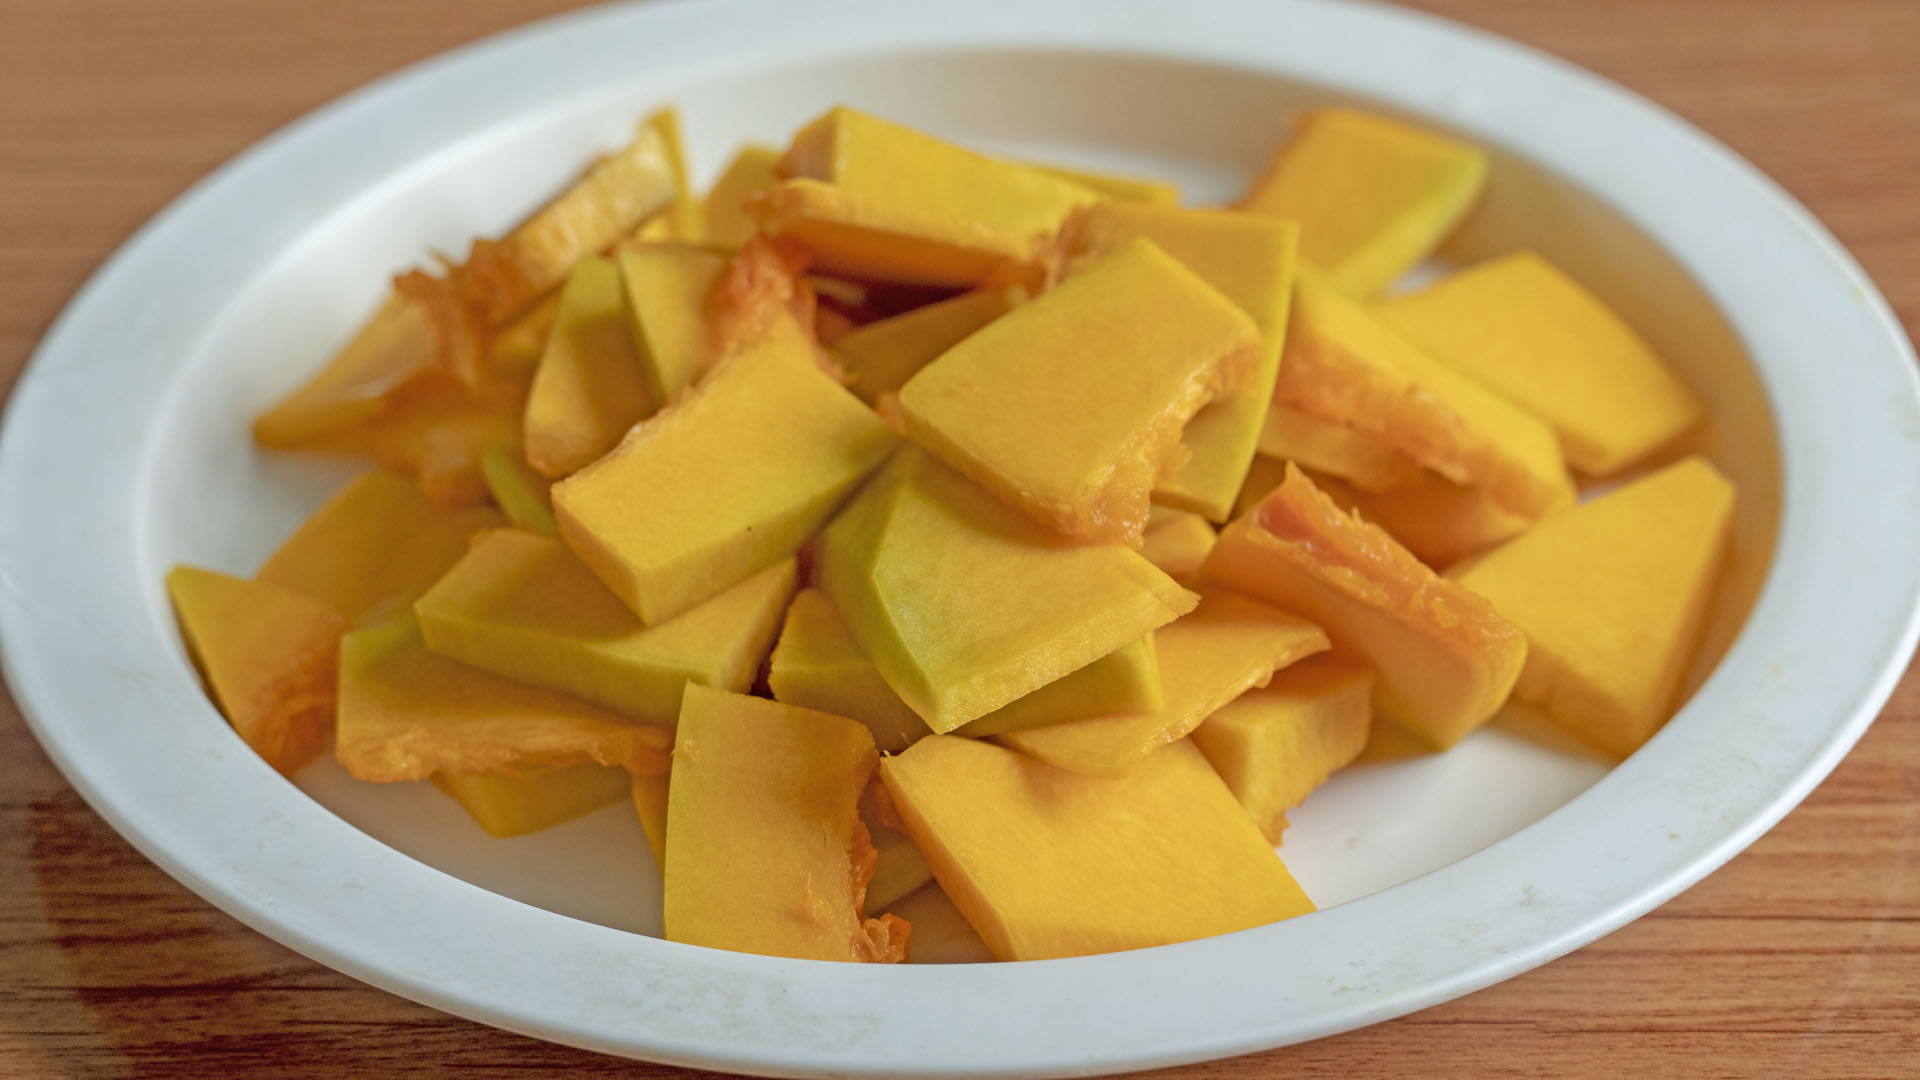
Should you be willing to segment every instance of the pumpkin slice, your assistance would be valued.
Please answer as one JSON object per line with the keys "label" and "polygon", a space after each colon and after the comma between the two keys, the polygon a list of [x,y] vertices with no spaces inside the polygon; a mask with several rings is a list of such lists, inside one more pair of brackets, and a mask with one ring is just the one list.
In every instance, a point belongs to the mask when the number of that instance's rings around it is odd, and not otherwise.
{"label": "pumpkin slice", "polygon": [[1175,462],[1182,427],[1207,403],[1245,388],[1259,373],[1260,330],[1244,312],[1148,239],[1133,239],[1048,292],[976,332],[916,374],[898,395],[909,435],[939,458],[1057,532],[1077,539],[1139,542],[1154,484]]}
{"label": "pumpkin slice", "polygon": [[1526,659],[1527,638],[1484,599],[1456,583],[1437,576],[1384,531],[1342,511],[1294,467],[1288,466],[1286,479],[1255,508],[1226,528],[1201,572],[1203,578],[1304,616],[1324,628],[1338,653],[1367,662],[1377,671],[1374,705],[1384,715],[1439,747],[1449,747],[1488,719],[1504,703]]}
{"label": "pumpkin slice", "polygon": [[883,394],[897,391],[930,362],[1021,302],[1026,291],[1012,287],[975,290],[889,318],[877,320],[843,334],[833,344],[834,354],[853,379],[849,388],[871,405]]}
{"label": "pumpkin slice", "polygon": [[1185,581],[1196,573],[1217,539],[1217,533],[1207,519],[1199,514],[1169,507],[1154,507],[1150,514],[1141,549],[1142,555],[1177,581]]}
{"label": "pumpkin slice", "polygon": [[568,475],[611,450],[634,424],[654,412],[659,400],[649,390],[633,346],[621,270],[612,260],[589,256],[576,263],[563,288],[554,326],[530,387],[523,420],[526,461],[550,479]]}
{"label": "pumpkin slice", "polygon": [[778,183],[777,165],[782,154],[778,149],[750,143],[737,151],[702,201],[703,241],[718,248],[737,249],[745,245],[758,231],[757,221],[747,212],[746,202],[749,197]]}
{"label": "pumpkin slice", "polygon": [[1494,502],[1514,514],[1536,518],[1571,504],[1574,492],[1555,434],[1544,421],[1426,355],[1368,313],[1365,308],[1307,275],[1300,280],[1276,393],[1277,402],[1330,422],[1350,427],[1463,485],[1483,489]]}
{"label": "pumpkin slice", "polygon": [[667,940],[757,954],[819,960],[897,962],[905,957],[908,927],[896,918],[865,919],[863,903],[875,856],[855,807],[878,758],[866,728],[843,718],[695,685],[689,687],[679,721],[669,789],[663,927]]}
{"label": "pumpkin slice", "polygon": [[1531,645],[1514,696],[1538,706],[1579,735],[1623,757],[1637,749],[1664,723],[1683,673],[1693,653],[1728,543],[1735,500],[1734,486],[1703,458],[1690,457],[1581,505],[1459,568],[1454,579],[1486,600],[1525,631]]}
{"label": "pumpkin slice", "polygon": [[873,874],[865,895],[865,911],[871,915],[880,914],[896,901],[932,880],[932,871],[911,839],[903,831],[903,826],[881,781],[875,776],[868,783],[861,796],[859,811],[875,851]]}
{"label": "pumpkin slice", "polygon": [[1484,185],[1489,166],[1485,154],[1475,147],[1379,116],[1341,107],[1310,110],[1242,203],[1241,209],[1299,222],[1301,229],[1301,254],[1311,264],[1326,273],[1330,285],[1359,297],[1374,294],[1432,253],[1472,206]]}
{"label": "pumpkin slice", "polygon": [[1454,484],[1429,471],[1420,470],[1413,482],[1386,492],[1365,492],[1334,478],[1313,477],[1319,487],[1340,506],[1381,527],[1429,566],[1442,570],[1461,560],[1517,536],[1535,524],[1532,520],[1501,509],[1483,491]]}
{"label": "pumpkin slice", "polygon": [[816,255],[820,269],[845,276],[903,283],[965,287],[983,283],[1035,280],[1048,243],[1070,210],[1103,198],[1098,192],[1036,169],[989,158],[921,132],[839,105],[799,131],[779,166],[784,179],[749,205],[764,232],[796,242]]}
{"label": "pumpkin slice", "polygon": [[431,779],[435,787],[461,804],[482,828],[495,837],[506,838],[542,831],[628,799],[633,781],[628,770],[589,762],[567,766],[550,766],[490,774],[470,775],[436,773]]}
{"label": "pumpkin slice", "polygon": [[1199,607],[1155,633],[1165,701],[1161,708],[1060,723],[1002,735],[999,741],[1050,764],[1082,773],[1116,776],[1136,767],[1156,750],[1186,736],[1214,712],[1249,689],[1267,684],[1275,671],[1329,647],[1328,636],[1309,622],[1224,590],[1203,590]]}
{"label": "pumpkin slice", "polygon": [[440,357],[440,333],[428,307],[395,290],[355,336],[311,379],[254,419],[253,436],[260,445],[276,449],[300,448],[329,433],[368,423],[386,411],[397,389],[432,368]]}
{"label": "pumpkin slice", "polygon": [[506,377],[523,377],[535,368],[544,352],[558,313],[560,289],[547,294],[496,332],[488,344],[489,361],[496,372]]}
{"label": "pumpkin slice", "polygon": [[671,245],[652,245],[622,252],[619,261],[631,317],[631,340],[637,345],[640,372],[651,394],[660,402],[670,401],[692,384],[709,365],[713,352],[707,331],[707,301],[727,268],[727,258],[706,249]]}
{"label": "pumpkin slice", "polygon": [[1535,253],[1522,251],[1485,261],[1448,276],[1420,292],[1379,302],[1374,310],[1382,320],[1445,361],[1539,415],[1555,428],[1568,463],[1590,476],[1605,477],[1633,465],[1695,426],[1704,414],[1699,401],[1632,328],[1587,289]]}
{"label": "pumpkin slice", "polygon": [[290,775],[319,753],[334,715],[334,677],[340,635],[345,627],[339,614],[323,602],[273,584],[237,578],[214,571],[182,565],[168,573],[168,590],[190,655],[218,707],[245,743],[281,774]]}
{"label": "pumpkin slice", "polygon": [[655,775],[635,774],[632,779],[631,796],[657,868],[664,874],[665,864],[666,822],[669,800],[670,771]]}
{"label": "pumpkin slice", "polygon": [[991,962],[995,956],[937,882],[929,882],[891,905],[891,912],[914,927],[906,962],[934,964]]}
{"label": "pumpkin slice", "polygon": [[504,528],[480,535],[468,553],[414,605],[428,647],[437,653],[506,678],[567,693],[646,722],[672,727],[680,711],[683,688],[690,682],[737,691],[748,690],[775,637],[798,576],[795,559],[785,559],[674,618],[649,627],[642,624],[557,538]]}
{"label": "pumpkin slice", "polygon": [[1190,609],[1198,600],[1137,554],[1120,545],[1076,545],[1048,532],[919,451],[902,451],[824,532],[814,577],[891,688],[936,732],[951,731],[1098,660]]}
{"label": "pumpkin slice", "polygon": [[1179,185],[1169,181],[1047,164],[1031,163],[1033,167],[1043,172],[1072,182],[1120,202],[1162,207],[1177,207],[1182,199]]}
{"label": "pumpkin slice", "polygon": [[1261,341],[1257,365],[1241,388],[1206,405],[1187,422],[1181,436],[1188,459],[1156,483],[1152,493],[1155,502],[1191,510],[1218,522],[1226,521],[1256,448],[1278,370],[1292,292],[1298,231],[1293,223],[1247,214],[1115,202],[1097,205],[1077,213],[1063,229],[1062,246],[1069,270],[1116,250],[1134,238],[1148,238],[1201,277],[1253,320]]}
{"label": "pumpkin slice", "polygon": [[260,581],[305,594],[330,604],[350,626],[368,625],[407,607],[466,552],[473,533],[504,524],[499,514],[487,506],[444,511],[432,503],[412,484],[391,472],[373,471],[352,479],[322,505],[268,560],[255,577]]}
{"label": "pumpkin slice", "polygon": [[659,624],[796,552],[858,483],[888,455],[898,439],[883,421],[816,367],[802,344],[778,338],[727,358],[686,398],[639,426],[610,454],[554,486],[553,495],[561,536],[647,625]]}
{"label": "pumpkin slice", "polygon": [[1330,422],[1283,404],[1271,404],[1258,439],[1258,453],[1275,460],[1291,462],[1317,475],[1331,475],[1362,491],[1385,492],[1416,482],[1423,471],[1419,465],[1397,449],[1374,437],[1340,423]]}
{"label": "pumpkin slice", "polygon": [[1248,692],[1214,713],[1192,733],[1192,739],[1272,843],[1278,845],[1287,826],[1286,814],[1333,773],[1351,763],[1366,747],[1370,728],[1373,673],[1369,668],[1331,657],[1314,657],[1278,672],[1266,687]]}
{"label": "pumpkin slice", "polygon": [[912,839],[928,859],[942,887],[999,960],[1028,960],[1093,954],[1178,942],[1249,928],[1314,910],[1263,836],[1197,750],[1184,741],[1165,747],[1122,778],[1093,777],[1063,770],[987,742],[936,735],[881,763],[881,774]]}
{"label": "pumpkin slice", "polygon": [[437,773],[467,775],[590,761],[639,773],[664,771],[673,733],[660,726],[632,723],[607,710],[563,694],[506,680],[428,652],[411,613],[342,636],[335,756],[351,775],[365,781],[392,782],[425,779]]}
{"label": "pumpkin slice", "polygon": [[520,455],[506,447],[496,446],[488,450],[481,460],[482,473],[492,500],[512,525],[550,535],[556,533],[557,526],[552,515],[550,497],[550,484],[531,470]]}

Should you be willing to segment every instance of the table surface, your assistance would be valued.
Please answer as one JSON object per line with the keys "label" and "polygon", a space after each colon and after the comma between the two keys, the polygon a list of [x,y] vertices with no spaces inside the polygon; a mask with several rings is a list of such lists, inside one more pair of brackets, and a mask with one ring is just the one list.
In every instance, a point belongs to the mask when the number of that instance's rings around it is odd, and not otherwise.
{"label": "table surface", "polygon": [[[1808,800],[1744,855],[1651,915],[1540,970],[1410,1017],[1302,1046],[1156,1074],[1192,1078],[1337,1073],[1345,1077],[1561,1075],[1852,1077],[1920,1076],[1920,673],[1910,673],[1864,741]],[[208,905],[146,861],[90,811],[51,766],[6,698],[0,700],[0,1075],[19,1078],[118,1076],[500,1076],[566,1068],[573,1076],[695,1076],[682,1070],[623,1062],[482,1027],[364,986],[269,941]],[[301,113],[386,72],[461,42],[571,5],[553,0],[335,0],[322,4],[256,0],[0,0],[0,392],[10,387],[39,337],[86,276],[145,219],[226,158]],[[1537,46],[1612,78],[1676,111],[1746,156],[1807,204],[1860,259],[1914,335],[1920,319],[1920,10],[1915,0],[1620,0],[1424,0],[1416,5]]]}

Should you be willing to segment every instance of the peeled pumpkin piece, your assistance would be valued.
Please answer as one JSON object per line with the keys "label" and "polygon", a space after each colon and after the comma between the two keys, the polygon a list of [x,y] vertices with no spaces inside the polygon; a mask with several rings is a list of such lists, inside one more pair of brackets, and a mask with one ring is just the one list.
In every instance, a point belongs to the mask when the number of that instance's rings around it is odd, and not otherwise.
{"label": "peeled pumpkin piece", "polygon": [[881,774],[909,833],[933,867],[937,881],[999,960],[1029,960],[1088,955],[1185,941],[1249,928],[1313,911],[1312,904],[1242,808],[1197,750],[1183,740],[1154,753],[1123,778],[1094,777],[1063,770],[988,742],[936,735],[881,763]]}
{"label": "peeled pumpkin piece", "polygon": [[906,962],[921,964],[976,963],[994,961],[992,952],[937,882],[930,881],[891,904],[891,912],[914,927]]}
{"label": "peeled pumpkin piece", "polygon": [[613,452],[555,485],[553,495],[561,536],[586,563],[647,625],[657,625],[795,553],[860,481],[892,451],[898,439],[888,426],[817,367],[802,343],[776,338],[725,359],[691,393],[633,430]]}
{"label": "peeled pumpkin piece", "polygon": [[1531,647],[1514,693],[1517,700],[1538,706],[1577,734],[1622,757],[1639,748],[1665,722],[1681,678],[1694,651],[1728,543],[1735,501],[1734,486],[1703,458],[1690,457],[1577,506],[1456,570],[1454,580],[1484,598],[1526,632]]}
{"label": "peeled pumpkin piece", "polygon": [[1081,545],[1063,541],[916,449],[899,452],[828,527],[820,543],[814,578],[888,684],[936,732],[951,731],[1094,662],[1191,609],[1198,600],[1136,553],[1120,545]]}
{"label": "peeled pumpkin piece", "polygon": [[876,776],[871,778],[862,793],[859,806],[860,817],[867,828],[875,853],[873,872],[865,893],[865,911],[870,914],[878,914],[888,909],[894,902],[932,880],[931,869],[911,839],[902,831],[903,827],[881,781]]}
{"label": "peeled pumpkin piece", "polygon": [[275,770],[289,776],[319,753],[333,719],[335,666],[343,620],[323,602],[271,584],[232,577],[215,571],[180,565],[168,573],[167,586],[190,656],[218,707],[242,739]]}
{"label": "peeled pumpkin piece", "polygon": [[1165,702],[1154,634],[1151,630],[1137,640],[1032,691],[1005,706],[961,726],[953,733],[973,737],[984,737],[1124,711],[1159,708]]}
{"label": "peeled pumpkin piece", "polygon": [[1155,507],[1150,515],[1141,550],[1142,555],[1177,581],[1185,581],[1197,572],[1217,539],[1217,534],[1211,523],[1200,514],[1168,507]]}
{"label": "peeled pumpkin piece", "polygon": [[672,619],[645,627],[559,539],[522,530],[500,529],[477,536],[469,552],[414,605],[429,650],[505,678],[567,693],[641,721],[672,728],[680,711],[683,688],[690,682],[738,691],[748,690],[773,641],[798,578],[795,559],[785,559]]}
{"label": "peeled pumpkin piece", "polygon": [[1370,492],[1385,492],[1417,482],[1423,471],[1417,463],[1382,440],[1341,423],[1327,421],[1283,404],[1271,404],[1258,439],[1259,454],[1280,461],[1289,461],[1313,473],[1335,476],[1357,489]]}
{"label": "peeled pumpkin piece", "polygon": [[629,332],[629,313],[620,267],[607,258],[587,257],[576,263],[564,286],[552,331],[530,386],[523,419],[526,461],[549,479],[571,474],[613,448],[633,425],[656,410],[658,400],[649,390]]}
{"label": "peeled pumpkin piece", "polygon": [[1260,372],[1260,330],[1246,313],[1151,241],[1137,237],[1059,285],[980,329],[921,370],[900,390],[899,401],[909,437],[940,459],[1056,532],[1080,540],[1117,540],[1138,546],[1154,485],[1177,460],[1182,428],[1205,404],[1246,388]]}
{"label": "peeled pumpkin piece", "polygon": [[521,456],[508,447],[496,446],[488,450],[482,457],[481,468],[491,498],[512,525],[550,535],[558,530],[551,511],[549,483],[528,468]]}
{"label": "peeled pumpkin piece", "polygon": [[1330,647],[1327,635],[1309,622],[1223,589],[1203,589],[1198,608],[1156,632],[1155,641],[1165,702],[1157,709],[1066,722],[1000,735],[1000,742],[1054,766],[1096,775],[1121,775],[1136,767],[1161,748],[1188,735],[1211,714],[1250,689],[1266,685],[1276,671]]}
{"label": "peeled pumpkin piece", "polygon": [[1636,463],[1698,423],[1703,415],[1699,400],[1628,324],[1575,280],[1532,251],[1522,251],[1490,259],[1450,275],[1416,293],[1380,301],[1374,312],[1387,323],[1443,360],[1539,415],[1557,431],[1568,463],[1588,476],[1605,477]]}
{"label": "peeled pumpkin piece", "polygon": [[1073,182],[1119,202],[1168,207],[1178,206],[1181,199],[1181,191],[1178,185],[1169,181],[1047,164],[1033,164],[1042,172]]}
{"label": "peeled pumpkin piece", "polygon": [[1571,504],[1574,492],[1555,433],[1543,420],[1433,358],[1376,319],[1365,308],[1308,274],[1300,277],[1274,400],[1285,406],[1368,435],[1456,483],[1484,490],[1496,504],[1514,514],[1537,518]]}
{"label": "peeled pumpkin piece", "polygon": [[1208,717],[1192,734],[1192,739],[1272,844],[1279,845],[1287,825],[1286,814],[1333,773],[1353,762],[1368,744],[1373,676],[1371,669],[1332,657],[1314,657],[1280,671],[1266,687],[1248,692]]}
{"label": "peeled pumpkin piece", "polygon": [[395,390],[433,366],[441,355],[438,329],[429,308],[397,290],[390,293],[372,317],[317,375],[254,419],[253,436],[260,445],[275,449],[296,449],[328,433],[369,422],[385,411]]}
{"label": "peeled pumpkin piece", "polygon": [[625,769],[589,763],[561,766],[551,766],[478,775],[436,773],[430,778],[436,788],[462,805],[481,827],[494,837],[508,838],[545,830],[628,799],[631,787],[631,775]]}
{"label": "peeled pumpkin piece", "polygon": [[1153,486],[1153,501],[1197,512],[1217,522],[1226,521],[1257,446],[1277,374],[1293,290],[1298,229],[1293,223],[1249,214],[1114,202],[1097,205],[1077,213],[1063,229],[1062,244],[1070,270],[1138,238],[1148,238],[1207,282],[1252,319],[1261,340],[1256,364],[1241,388],[1206,405],[1185,424],[1180,436],[1187,458]]}
{"label": "peeled pumpkin piece", "polygon": [[672,941],[766,955],[818,960],[896,962],[905,958],[908,926],[896,918],[865,919],[863,904],[874,853],[855,807],[879,757],[866,728],[848,719],[694,685],[688,689],[675,742],[667,819],[663,936]]}
{"label": "peeled pumpkin piece", "polygon": [[704,241],[718,247],[733,249],[743,246],[758,232],[757,223],[745,209],[746,198],[779,182],[777,167],[781,154],[777,149],[750,143],[738,150],[707,194],[702,205]]}
{"label": "peeled pumpkin piece", "polygon": [[1037,280],[1046,245],[1070,211],[1104,197],[1094,190],[1034,168],[989,158],[936,137],[839,105],[799,130],[779,166],[784,179],[749,204],[764,233],[791,240],[813,252],[821,270],[849,277],[901,283],[958,287]]}
{"label": "peeled pumpkin piece", "polygon": [[349,626],[367,625],[409,605],[463,555],[474,532],[503,525],[502,517],[489,506],[444,510],[431,503],[412,483],[388,471],[371,471],[352,479],[331,497],[269,558],[256,575],[256,580],[310,596],[331,605]]}
{"label": "peeled pumpkin piece", "polygon": [[708,298],[728,266],[726,257],[705,249],[678,245],[650,245],[623,252],[618,259],[630,314],[630,336],[637,349],[638,369],[654,401],[671,402],[698,378],[712,360],[706,314]]}
{"label": "peeled pumpkin piece", "polygon": [[394,782],[424,779],[436,774],[488,774],[510,769],[594,762],[639,773],[664,772],[673,733],[664,727],[630,722],[610,711],[560,693],[500,678],[429,652],[411,613],[341,637],[335,755],[349,774],[363,781]]}
{"label": "peeled pumpkin piece", "polygon": [[1487,155],[1476,147],[1380,116],[1342,107],[1309,110],[1242,203],[1241,209],[1299,222],[1302,258],[1325,273],[1330,285],[1356,297],[1373,295],[1432,253],[1472,207],[1484,185],[1488,169]]}
{"label": "peeled pumpkin piece", "polygon": [[881,319],[850,330],[833,342],[834,355],[853,379],[848,388],[871,405],[883,394],[897,391],[930,362],[1021,302],[1025,295],[1024,289],[1010,287],[973,290],[890,318]]}
{"label": "peeled pumpkin piece", "polygon": [[632,776],[631,797],[657,868],[664,874],[665,864],[666,822],[669,798],[670,772],[663,772],[657,775],[636,774]]}
{"label": "peeled pumpkin piece", "polygon": [[1528,655],[1527,636],[1478,594],[1435,574],[1381,529],[1343,512],[1295,468],[1289,465],[1284,482],[1223,532],[1201,573],[1201,578],[1306,617],[1325,629],[1338,655],[1366,662],[1377,672],[1373,704],[1380,713],[1440,748],[1450,747],[1493,715],[1506,700]]}
{"label": "peeled pumpkin piece", "polygon": [[1479,490],[1454,484],[1428,470],[1420,470],[1412,482],[1381,493],[1360,490],[1335,478],[1314,476],[1315,483],[1341,507],[1383,528],[1428,566],[1442,570],[1465,558],[1520,535],[1535,524],[1533,520],[1503,510]]}

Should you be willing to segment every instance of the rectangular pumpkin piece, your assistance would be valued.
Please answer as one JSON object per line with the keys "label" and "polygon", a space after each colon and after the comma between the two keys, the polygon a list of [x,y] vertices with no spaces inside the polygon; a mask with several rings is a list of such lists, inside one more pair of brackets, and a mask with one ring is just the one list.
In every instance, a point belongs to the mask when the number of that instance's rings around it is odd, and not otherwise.
{"label": "rectangular pumpkin piece", "polygon": [[628,799],[633,777],[626,769],[588,762],[574,765],[551,766],[489,774],[468,775],[437,773],[430,779],[438,790],[459,802],[483,829],[495,837],[508,838],[545,830]]}
{"label": "rectangular pumpkin piece", "polygon": [[1033,278],[1048,242],[1071,209],[1103,198],[1098,192],[1034,168],[992,159],[915,130],[840,105],[800,130],[779,166],[786,179],[763,194],[751,207],[765,232],[797,242],[814,253],[820,270],[858,278],[954,287]]}
{"label": "rectangular pumpkin piece", "polygon": [[1307,621],[1230,592],[1204,589],[1199,607],[1155,633],[1165,699],[1162,708],[1067,722],[1001,735],[1000,742],[1055,766],[1089,774],[1118,775],[1134,768],[1160,748],[1186,736],[1214,712],[1249,689],[1267,684],[1275,671],[1330,647],[1327,635]]}
{"label": "rectangular pumpkin piece", "polygon": [[618,262],[626,293],[631,339],[637,349],[638,370],[655,401],[670,402],[696,380],[712,360],[707,317],[707,300],[727,268],[727,259],[711,250],[678,245],[646,245],[622,252]]}
{"label": "rectangular pumpkin piece", "polygon": [[1488,169],[1486,154],[1474,147],[1406,124],[1351,109],[1323,108],[1305,114],[1293,139],[1281,147],[1240,207],[1300,223],[1302,257],[1327,275],[1330,285],[1361,298],[1376,293],[1432,253],[1471,207],[1483,188]]}
{"label": "rectangular pumpkin piece", "polygon": [[321,601],[275,585],[184,565],[175,567],[166,578],[169,594],[191,657],[217,706],[243,741],[276,770],[289,776],[320,752],[333,719],[335,700],[334,671],[344,621],[334,609]]}
{"label": "rectangular pumpkin piece", "polygon": [[881,775],[912,837],[932,865],[937,880],[1000,961],[1087,955],[1178,942],[1245,929],[1312,911],[1313,905],[1205,759],[1185,740],[1163,748],[1122,778],[1093,777],[1062,770],[991,743],[936,735],[881,763]]}
{"label": "rectangular pumpkin piece", "polygon": [[1136,553],[1118,545],[1078,545],[1061,540],[922,453],[910,450],[897,455],[824,532],[814,577],[890,687],[936,732],[950,731],[1093,663],[1192,608],[1196,599]]}
{"label": "rectangular pumpkin piece", "polygon": [[331,497],[267,560],[256,576],[258,580],[311,596],[330,604],[350,626],[371,624],[407,607],[465,553],[474,532],[503,525],[501,516],[490,507],[442,509],[427,499],[414,484],[393,473],[373,470],[352,479]]}
{"label": "rectangular pumpkin piece", "polygon": [[1207,718],[1193,733],[1191,738],[1273,844],[1280,845],[1287,823],[1285,815],[1335,771],[1351,763],[1366,747],[1370,726],[1373,675],[1371,669],[1332,657],[1314,657],[1277,673],[1266,687],[1248,692]]}
{"label": "rectangular pumpkin piece", "polygon": [[1024,298],[1024,290],[1011,287],[974,290],[885,319],[878,320],[848,332],[833,343],[834,356],[854,379],[848,388],[870,404],[876,404],[884,394],[895,392],[930,362],[1012,308]]}
{"label": "rectangular pumpkin piece", "polygon": [[1260,330],[1244,311],[1148,239],[1131,239],[1071,278],[971,335],[914,376],[899,393],[908,435],[943,461],[1058,533],[1085,540],[1122,540],[1137,546],[1147,517],[1150,492],[1177,452],[1182,427],[1207,403],[1244,388],[1259,373]]}
{"label": "rectangular pumpkin piece", "polygon": [[1735,501],[1734,486],[1706,460],[1692,456],[1569,510],[1457,569],[1453,577],[1523,628],[1531,642],[1528,657],[1514,692],[1517,699],[1537,705],[1578,734],[1615,753],[1629,755],[1662,727],[1693,652],[1728,544]]}
{"label": "rectangular pumpkin piece", "polygon": [[638,427],[610,454],[554,486],[553,499],[562,537],[600,578],[649,626],[665,621],[796,552],[858,483],[892,451],[897,439],[885,423],[819,369],[808,351],[787,339],[776,339],[734,355],[720,365],[689,395]]}
{"label": "rectangular pumpkin piece", "polygon": [[1202,578],[1307,617],[1325,629],[1337,653],[1367,662],[1378,672],[1374,703],[1381,713],[1441,748],[1451,746],[1494,714],[1506,700],[1527,656],[1527,638],[1484,599],[1456,583],[1437,576],[1383,530],[1343,512],[1294,467],[1288,466],[1285,480],[1262,501],[1224,531],[1202,571]]}
{"label": "rectangular pumpkin piece", "polygon": [[689,688],[679,722],[668,799],[663,927],[667,940],[745,952],[802,959],[896,962],[904,958],[907,927],[896,919],[866,920],[862,903],[874,856],[855,806],[878,758],[866,728],[848,719],[695,685]]}
{"label": "rectangular pumpkin piece", "polygon": [[652,413],[660,400],[647,388],[629,331],[627,305],[618,266],[609,259],[588,256],[575,265],[562,289],[553,328],[530,385],[523,420],[526,459],[549,479],[568,475],[611,450],[634,424]]}
{"label": "rectangular pumpkin piece", "polygon": [[1300,278],[1275,396],[1278,403],[1370,436],[1459,484],[1484,490],[1495,503],[1515,514],[1536,518],[1571,504],[1574,492],[1554,431],[1544,421],[1435,359],[1380,322],[1363,307],[1310,275]]}
{"label": "rectangular pumpkin piece", "polygon": [[639,773],[664,772],[673,732],[660,726],[632,723],[608,710],[560,693],[499,678],[429,652],[411,613],[341,637],[339,691],[335,752],[338,760],[354,778],[378,783],[425,779],[437,773],[486,774],[510,769],[595,762]]}
{"label": "rectangular pumpkin piece", "polygon": [[1603,477],[1634,464],[1700,422],[1703,408],[1693,394],[1634,330],[1579,283],[1533,252],[1523,251],[1491,259],[1455,273],[1417,293],[1381,301],[1374,309],[1381,319],[1445,361],[1540,415],[1556,429],[1569,464],[1591,476]]}
{"label": "rectangular pumpkin piece", "polygon": [[1187,460],[1155,485],[1152,498],[1158,503],[1191,510],[1219,523],[1226,521],[1256,448],[1278,370],[1293,289],[1298,227],[1292,223],[1255,215],[1114,202],[1097,205],[1077,213],[1063,230],[1062,242],[1070,267],[1101,256],[1140,236],[1150,240],[1205,280],[1252,319],[1261,339],[1257,365],[1244,387],[1203,407],[1186,425],[1180,437],[1188,452]]}
{"label": "rectangular pumpkin piece", "polygon": [[796,560],[787,558],[674,618],[645,627],[559,539],[521,530],[501,529],[478,536],[468,554],[415,604],[427,646],[437,653],[506,678],[567,693],[642,721],[672,728],[679,714],[683,689],[690,682],[737,691],[747,691],[772,644],[797,583]]}

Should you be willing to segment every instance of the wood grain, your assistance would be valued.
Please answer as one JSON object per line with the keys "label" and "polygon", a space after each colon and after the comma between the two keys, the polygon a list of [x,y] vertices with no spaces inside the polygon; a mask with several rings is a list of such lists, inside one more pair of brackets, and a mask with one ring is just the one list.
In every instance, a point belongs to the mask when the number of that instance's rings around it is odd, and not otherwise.
{"label": "wood grain", "polygon": [[[1867,738],[1809,800],[1746,854],[1652,915],[1539,971],[1411,1017],[1308,1045],[1153,1075],[1182,1078],[1475,1076],[1920,1077],[1920,677],[1910,673]],[[565,1070],[570,1076],[676,1077],[696,1074],[608,1059],[476,1026],[361,985],[264,939],[204,903],[139,856],[74,795],[30,738],[10,703],[0,701],[0,1075],[11,1077],[385,1076],[486,1078]],[[11,386],[33,345],[84,278],[147,217],[221,161],[295,116],[396,66],[569,5],[553,0],[338,0],[324,4],[250,0],[0,0],[0,390]],[[1621,0],[1425,0],[1417,5],[1535,45],[1622,82],[1687,117],[1746,155],[1811,207],[1858,256],[1912,332],[1920,321],[1920,10],[1912,0]]]}

